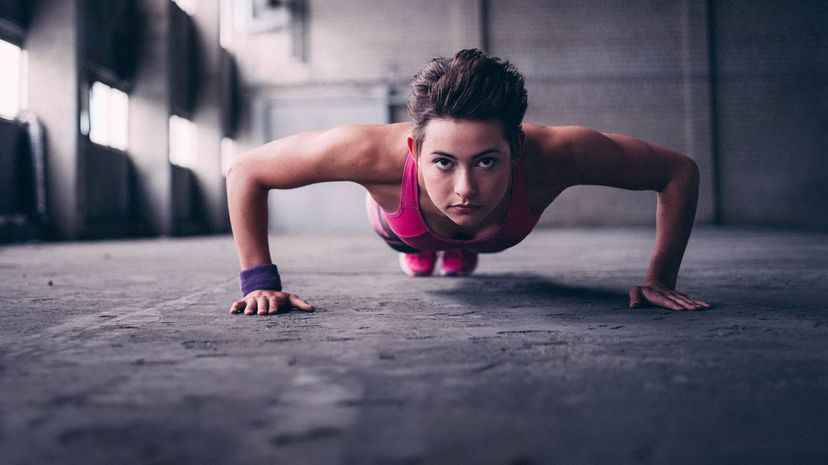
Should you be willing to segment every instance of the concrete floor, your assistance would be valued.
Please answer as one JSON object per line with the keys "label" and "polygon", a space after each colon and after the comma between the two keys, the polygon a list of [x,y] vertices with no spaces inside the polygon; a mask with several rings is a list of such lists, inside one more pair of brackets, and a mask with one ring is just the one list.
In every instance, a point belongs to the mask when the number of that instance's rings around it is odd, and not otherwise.
{"label": "concrete floor", "polygon": [[504,464],[828,464],[828,234],[705,229],[694,232],[680,279],[680,288],[716,306],[706,312],[675,312],[654,308],[627,310],[626,289],[643,275],[652,242],[651,229],[538,231],[512,250],[483,257],[478,274],[469,278],[407,278],[398,271],[394,252],[369,234],[340,237],[273,236],[272,246],[287,286],[319,307],[316,313],[292,312],[270,317],[231,316],[226,309],[238,293],[235,251],[230,237],[19,245],[0,248],[0,461],[4,464]]}

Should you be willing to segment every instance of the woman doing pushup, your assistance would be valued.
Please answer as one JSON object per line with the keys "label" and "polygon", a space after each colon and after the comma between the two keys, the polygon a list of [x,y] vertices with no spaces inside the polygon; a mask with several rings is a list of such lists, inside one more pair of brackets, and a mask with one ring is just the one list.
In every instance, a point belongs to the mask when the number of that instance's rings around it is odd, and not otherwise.
{"label": "woman doing pushup", "polygon": [[313,306],[295,294],[283,290],[277,267],[271,262],[267,233],[267,198],[269,189],[290,189],[321,182],[344,181],[359,183],[367,190],[366,205],[370,222],[379,236],[400,253],[400,268],[411,276],[431,275],[436,269],[442,275],[465,276],[475,271],[479,253],[494,253],[516,245],[531,232],[546,207],[568,187],[578,185],[601,185],[658,192],[655,248],[644,280],[629,290],[629,307],[637,307],[647,303],[675,310],[709,309],[709,304],[675,290],[677,276],[694,221],[698,192],[699,174],[696,164],[688,157],[669,149],[627,136],[601,132],[581,127],[553,127],[522,123],[528,102],[523,77],[511,64],[473,49],[460,51],[452,58],[434,58],[412,78],[409,101],[410,123],[339,126],[329,130],[305,132],[273,141],[236,159],[227,178],[230,218],[242,270],[240,276],[243,297],[232,304],[231,313],[267,315],[289,307],[313,312]]}

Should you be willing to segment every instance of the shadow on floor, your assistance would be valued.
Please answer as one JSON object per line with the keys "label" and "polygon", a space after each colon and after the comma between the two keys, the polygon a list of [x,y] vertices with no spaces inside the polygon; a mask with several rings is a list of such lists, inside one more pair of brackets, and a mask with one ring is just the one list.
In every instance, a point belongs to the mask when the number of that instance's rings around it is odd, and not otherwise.
{"label": "shadow on floor", "polygon": [[574,286],[560,283],[538,275],[527,274],[515,275],[486,275],[482,274],[464,278],[457,278],[457,285],[449,289],[438,289],[427,292],[433,295],[458,300],[465,304],[477,306],[491,304],[502,306],[506,300],[509,307],[536,306],[545,306],[552,303],[578,306],[580,308],[600,308],[616,310],[627,307],[628,297],[626,293],[617,290],[591,287]]}

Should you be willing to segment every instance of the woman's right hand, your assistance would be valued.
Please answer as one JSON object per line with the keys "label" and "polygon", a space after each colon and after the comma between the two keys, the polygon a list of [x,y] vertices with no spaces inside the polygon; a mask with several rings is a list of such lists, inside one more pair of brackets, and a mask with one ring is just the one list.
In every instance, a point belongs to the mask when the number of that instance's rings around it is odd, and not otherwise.
{"label": "woman's right hand", "polygon": [[233,314],[244,312],[245,315],[261,315],[276,314],[279,310],[284,309],[288,310],[292,308],[297,308],[304,311],[311,312],[315,311],[315,307],[297,295],[285,292],[272,290],[256,290],[251,292],[241,299],[234,302],[230,309],[230,313]]}

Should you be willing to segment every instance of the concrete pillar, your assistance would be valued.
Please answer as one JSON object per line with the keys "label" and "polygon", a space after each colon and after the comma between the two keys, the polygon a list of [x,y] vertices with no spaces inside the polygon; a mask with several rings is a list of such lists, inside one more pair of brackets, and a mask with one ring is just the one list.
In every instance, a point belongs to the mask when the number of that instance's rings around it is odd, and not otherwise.
{"label": "concrete pillar", "polygon": [[220,49],[219,39],[220,19],[220,0],[203,0],[198,2],[198,7],[193,19],[196,25],[198,58],[198,94],[193,122],[197,125],[197,145],[198,161],[193,170],[198,186],[205,217],[204,222],[207,232],[223,232],[229,230],[229,218],[227,211],[225,179],[221,172],[221,156],[220,152],[221,136],[219,98],[221,94],[219,87]]}
{"label": "concrete pillar", "polygon": [[139,0],[140,10],[145,16],[145,32],[143,53],[140,59],[134,87],[130,95],[129,131],[130,135],[129,150],[135,173],[135,229],[138,234],[151,235],[173,235],[172,198],[172,173],[168,155],[169,128],[168,124],[170,101],[169,74],[169,56],[170,0]]}
{"label": "concrete pillar", "polygon": [[28,108],[42,120],[47,137],[47,198],[51,220],[51,235],[58,239],[77,239],[82,233],[83,225],[79,189],[82,163],[78,160],[79,123],[79,22],[80,16],[78,0],[44,0],[35,3],[36,7],[27,35],[25,47],[28,53]]}

